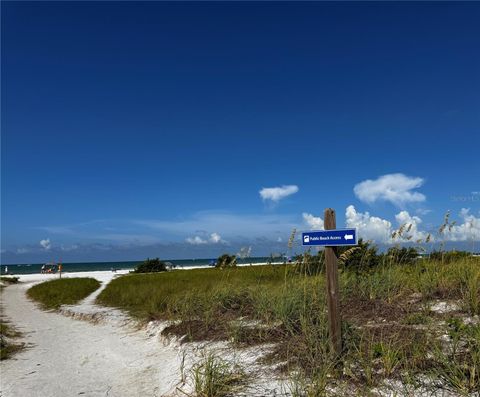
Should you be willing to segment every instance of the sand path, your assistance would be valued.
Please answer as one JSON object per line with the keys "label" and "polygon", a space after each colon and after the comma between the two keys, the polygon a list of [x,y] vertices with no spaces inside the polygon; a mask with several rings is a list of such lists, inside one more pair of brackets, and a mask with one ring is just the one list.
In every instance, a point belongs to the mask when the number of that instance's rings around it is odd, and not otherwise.
{"label": "sand path", "polygon": [[[26,297],[25,292],[34,283],[45,280],[45,276],[22,276],[22,283],[6,287],[2,294],[3,313],[24,335],[23,341],[31,347],[1,363],[1,397],[107,396],[164,396],[173,391],[180,378],[180,359],[177,348],[162,345],[156,337],[142,331],[136,331],[128,327],[122,327],[111,321],[94,325],[84,321],[80,321],[52,312],[42,311]],[[91,272],[89,276],[94,276],[105,284],[114,275],[110,272]],[[86,310],[93,305],[95,294],[84,301],[80,306]],[[72,273],[64,276],[76,276]]]}

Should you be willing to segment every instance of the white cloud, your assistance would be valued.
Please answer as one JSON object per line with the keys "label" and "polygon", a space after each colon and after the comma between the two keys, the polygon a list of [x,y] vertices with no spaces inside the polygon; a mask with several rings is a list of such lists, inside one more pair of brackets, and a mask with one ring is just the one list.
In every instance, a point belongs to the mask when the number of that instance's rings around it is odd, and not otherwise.
{"label": "white cloud", "polygon": [[199,236],[189,237],[185,240],[190,244],[195,245],[201,245],[210,243],[213,244],[223,243],[225,242],[221,237],[219,234],[214,232],[213,234],[212,232],[208,238],[203,238]]}
{"label": "white cloud", "polygon": [[375,180],[366,180],[355,185],[354,192],[357,198],[364,202],[371,204],[377,201],[386,201],[402,208],[405,204],[415,202],[422,202],[426,199],[425,195],[411,190],[421,187],[424,183],[424,179],[419,177],[410,177],[400,173],[384,175]]}
{"label": "white cloud", "polygon": [[40,245],[46,250],[50,250],[51,248],[51,242],[49,238],[45,239],[43,239],[40,241]]}
{"label": "white cloud", "polygon": [[463,219],[463,223],[458,225],[454,225],[450,228],[445,229],[445,238],[450,241],[480,241],[480,219],[470,213],[470,209],[462,208],[460,214]]}
{"label": "white cloud", "polygon": [[222,241],[221,236],[217,233],[212,233],[210,236],[210,241],[213,243],[218,243]]}
{"label": "white cloud", "polygon": [[207,244],[208,242],[209,241],[205,240],[198,236],[193,236],[195,237],[190,237],[186,238],[186,241],[190,244],[194,245],[198,245]]}
{"label": "white cloud", "polygon": [[402,211],[395,216],[395,217],[399,225],[405,225],[404,241],[407,241],[406,237],[410,237],[409,240],[414,242],[421,239],[423,240],[427,237],[428,233],[421,231],[419,231],[418,226],[423,222],[420,218],[416,216],[412,216],[406,211]]}
{"label": "white cloud", "polygon": [[349,205],[346,210],[346,226],[349,228],[357,228],[359,237],[363,238],[365,240],[371,240],[382,243],[387,243],[390,241],[392,229],[392,224],[387,220],[375,216],[371,216],[369,212],[362,213],[357,211],[353,205]]}
{"label": "white cloud", "polygon": [[17,254],[24,254],[29,252],[30,251],[26,248],[18,248],[16,251]]}
{"label": "white cloud", "polygon": [[289,196],[298,192],[299,190],[298,186],[294,185],[284,185],[280,187],[267,188],[263,188],[258,192],[263,200],[270,200],[274,202],[277,202],[284,198]]}
{"label": "white cloud", "polygon": [[303,213],[302,216],[304,221],[308,226],[311,229],[319,230],[323,230],[324,228],[324,222],[322,218],[318,217],[316,217],[312,214],[307,213]]}

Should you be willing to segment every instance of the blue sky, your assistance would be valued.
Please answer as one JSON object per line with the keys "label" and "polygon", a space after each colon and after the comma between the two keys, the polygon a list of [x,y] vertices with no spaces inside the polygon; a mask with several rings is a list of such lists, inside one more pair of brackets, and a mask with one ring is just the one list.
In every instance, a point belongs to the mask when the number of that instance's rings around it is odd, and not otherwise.
{"label": "blue sky", "polygon": [[149,255],[170,258],[210,257],[251,245],[253,256],[285,251],[291,229],[321,228],[324,207],[337,209],[337,225],[359,227],[360,235],[388,245],[387,234],[402,222],[414,224],[415,238],[436,230],[448,209],[457,223],[446,237],[452,246],[473,247],[480,238],[480,25],[480,3],[260,3],[2,2],[2,136],[1,227],[2,263],[20,263],[62,259],[66,261],[141,259]]}

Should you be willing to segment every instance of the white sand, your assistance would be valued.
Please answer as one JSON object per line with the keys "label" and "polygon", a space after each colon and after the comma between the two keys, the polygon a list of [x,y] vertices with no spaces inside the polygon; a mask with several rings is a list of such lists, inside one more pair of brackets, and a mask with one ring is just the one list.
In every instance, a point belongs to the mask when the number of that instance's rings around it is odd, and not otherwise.
{"label": "white sand", "polygon": [[[160,396],[170,394],[179,380],[180,357],[176,348],[159,343],[158,338],[150,337],[144,332],[134,332],[131,328],[119,326],[110,322],[94,325],[88,322],[75,320],[53,312],[42,311],[26,298],[25,291],[34,283],[59,276],[43,275],[25,275],[20,277],[23,284],[11,285],[4,289],[2,295],[3,313],[24,335],[24,341],[31,347],[9,359],[1,362],[1,397],[58,396]],[[80,273],[66,273],[62,277],[88,276],[97,278],[105,284],[116,274],[111,272],[84,272]],[[88,297],[85,304],[93,301],[93,297]]]}
{"label": "white sand", "polygon": [[[95,298],[112,278],[129,271],[100,271],[95,272],[64,273],[61,277],[93,277],[102,282],[102,287],[76,306],[62,306],[61,313],[42,311],[26,297],[25,291],[36,283],[59,277],[56,275],[20,275],[20,284],[9,285],[2,293],[3,314],[23,333],[23,340],[29,347],[12,358],[1,362],[1,397],[27,397],[106,396],[131,397],[186,395],[178,391],[177,386],[188,393],[192,392],[192,382],[182,383],[182,360],[184,360],[184,373],[188,379],[190,368],[209,350],[219,355],[241,361],[248,366],[249,372],[260,374],[265,371],[254,363],[261,353],[258,347],[235,352],[225,343],[186,344],[181,346],[174,340],[170,343],[159,335],[165,324],[151,323],[145,328],[137,329],[130,318],[118,310],[100,307],[94,304]],[[253,380],[242,396],[279,396],[283,387],[269,376]],[[98,319],[102,320],[95,324],[87,321],[80,321],[74,318]]]}

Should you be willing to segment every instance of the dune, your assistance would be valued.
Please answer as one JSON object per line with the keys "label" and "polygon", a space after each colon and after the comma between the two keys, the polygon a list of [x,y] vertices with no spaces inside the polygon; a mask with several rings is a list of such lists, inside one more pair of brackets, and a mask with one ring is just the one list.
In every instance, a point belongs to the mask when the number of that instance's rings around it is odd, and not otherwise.
{"label": "dune", "polygon": [[212,352],[232,361],[241,361],[252,375],[245,396],[279,396],[284,386],[269,376],[257,377],[264,369],[257,366],[256,359],[265,352],[258,347],[233,351],[227,342],[210,342],[181,344],[175,339],[167,339],[160,334],[167,323],[153,322],[140,328],[137,322],[119,310],[95,305],[95,299],[111,279],[129,271],[123,270],[117,272],[103,271],[64,273],[61,277],[93,277],[102,282],[101,287],[77,305],[64,305],[57,311],[44,311],[26,297],[26,291],[34,284],[59,277],[57,275],[32,274],[20,276],[20,283],[7,286],[2,293],[3,314],[23,335],[23,341],[29,347],[10,359],[1,362],[1,397],[35,396],[42,397],[89,396],[129,397],[138,396],[184,396],[193,394],[193,385],[190,378],[192,366],[204,357],[207,352]]}
{"label": "dune", "polygon": [[[149,336],[144,332],[135,331],[132,327],[120,327],[116,322],[102,322],[96,325],[39,309],[36,304],[27,299],[25,291],[34,284],[59,275],[22,275],[20,284],[8,286],[2,293],[3,314],[24,334],[24,341],[30,347],[12,359],[3,361],[1,365],[1,397],[36,396],[75,396],[79,395],[94,396],[158,396],[171,394],[180,380],[179,371],[181,360],[178,349],[173,346],[166,346],[158,342],[158,338]],[[81,273],[66,273],[62,277],[95,277],[105,285],[116,274],[111,272],[83,272]],[[88,312],[99,289],[79,306]]]}

